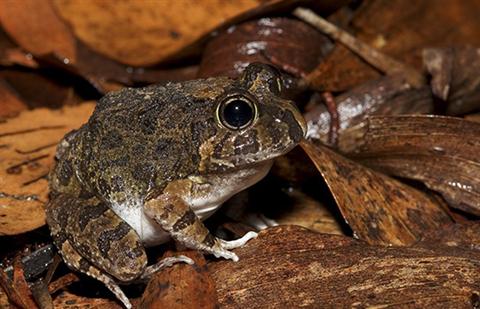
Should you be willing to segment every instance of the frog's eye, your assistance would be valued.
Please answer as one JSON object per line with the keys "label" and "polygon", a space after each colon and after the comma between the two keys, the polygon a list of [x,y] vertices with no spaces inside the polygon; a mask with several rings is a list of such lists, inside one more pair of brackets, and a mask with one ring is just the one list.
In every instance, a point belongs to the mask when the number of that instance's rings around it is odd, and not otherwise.
{"label": "frog's eye", "polygon": [[220,103],[217,109],[217,116],[221,124],[226,127],[230,129],[237,130],[243,129],[249,126],[253,122],[255,118],[257,113],[257,109],[255,104],[248,98],[243,96],[235,96],[226,99]]}

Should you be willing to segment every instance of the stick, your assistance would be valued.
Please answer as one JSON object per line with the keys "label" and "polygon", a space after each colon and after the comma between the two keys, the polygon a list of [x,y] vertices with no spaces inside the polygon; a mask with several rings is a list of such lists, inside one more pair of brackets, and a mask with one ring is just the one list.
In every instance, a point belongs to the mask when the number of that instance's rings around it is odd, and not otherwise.
{"label": "stick", "polygon": [[400,73],[405,77],[408,83],[415,87],[421,87],[425,85],[426,81],[424,75],[420,72],[378,51],[367,44],[357,39],[345,31],[341,29],[319,16],[309,9],[300,7],[293,10],[293,15],[313,26],[327,35],[341,43],[374,67],[388,75],[396,74]]}

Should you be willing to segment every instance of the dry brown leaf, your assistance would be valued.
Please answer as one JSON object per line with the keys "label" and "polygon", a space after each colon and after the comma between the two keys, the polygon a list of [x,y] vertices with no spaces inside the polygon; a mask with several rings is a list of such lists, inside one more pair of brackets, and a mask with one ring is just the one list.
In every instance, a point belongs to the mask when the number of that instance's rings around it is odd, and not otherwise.
{"label": "dry brown leaf", "polygon": [[17,114],[21,111],[26,109],[27,105],[23,102],[13,90],[1,77],[0,79],[0,119],[2,118],[9,117],[13,116]]}
{"label": "dry brown leaf", "polygon": [[245,247],[235,250],[240,258],[239,262],[219,261],[209,263],[209,269],[216,283],[220,306],[224,308],[384,308],[469,308],[479,305],[480,283],[478,279],[480,252],[476,250],[462,250],[457,247],[437,246],[432,248],[392,247],[369,246],[362,242],[340,236],[315,233],[302,228],[290,226],[281,226],[261,231],[257,239],[250,241]]}
{"label": "dry brown leaf", "polygon": [[64,135],[71,130],[77,128],[88,119],[94,108],[94,103],[87,103],[72,107],[66,107],[60,110],[38,109],[21,113],[18,117],[4,121],[0,125],[0,235],[13,235],[29,231],[42,226],[45,222],[45,216],[43,206],[47,200],[48,190],[46,177],[52,163],[57,144]]}
{"label": "dry brown leaf", "polygon": [[426,234],[452,222],[446,211],[437,201],[420,191],[382,174],[373,171],[343,157],[324,146],[317,146],[305,141],[301,145],[322,175],[330,189],[344,218],[358,238],[372,244],[381,244],[408,245],[420,240]]}
{"label": "dry brown leaf", "polygon": [[53,299],[54,308],[71,309],[88,309],[92,308],[99,309],[125,309],[118,301],[112,299],[98,298],[83,297],[72,293],[68,291],[63,291]]}
{"label": "dry brown leaf", "polygon": [[24,0],[4,0],[0,2],[0,22],[9,36],[22,47],[36,56],[40,56],[48,54],[53,54],[63,61],[72,63],[76,61],[75,44],[75,40],[67,26],[63,22],[56,14],[50,1]]}
{"label": "dry brown leaf", "polygon": [[418,68],[422,67],[422,52],[425,47],[445,47],[455,45],[465,45],[480,46],[480,21],[478,14],[480,7],[480,3],[476,0],[450,1],[424,0],[415,1],[415,5],[407,1],[399,0],[384,1],[376,0],[365,1],[352,21],[353,26],[356,30],[358,38],[366,42],[370,42],[373,46],[393,57],[403,61],[412,66]]}
{"label": "dry brown leaf", "polygon": [[18,94],[19,98],[31,108],[40,107],[44,107],[57,108],[63,106],[61,105],[79,103],[81,100],[75,92],[73,86],[67,84],[46,74],[41,74],[37,71],[25,71],[9,69],[7,70],[0,71],[0,78],[4,80],[9,86],[12,89]]}
{"label": "dry brown leaf", "polygon": [[258,0],[232,1],[211,0],[198,2],[184,1],[127,1],[115,2],[96,0],[83,1],[61,0],[53,0],[58,13],[71,25],[77,37],[94,50],[120,62],[136,66],[146,66],[157,63],[175,54],[181,49],[213,30],[225,21],[233,17],[260,6],[267,6],[281,1],[277,0],[263,1]]}
{"label": "dry brown leaf", "polygon": [[343,235],[342,227],[329,210],[323,205],[311,197],[299,191],[295,191],[289,195],[293,200],[293,206],[280,215],[272,218],[281,225],[294,225],[301,226],[320,233],[325,233],[339,235]]}
{"label": "dry brown leaf", "polygon": [[0,26],[0,65],[5,66],[20,65],[33,68],[37,68],[38,64],[33,58],[33,57],[23,50],[16,45],[7,35],[4,30]]}
{"label": "dry brown leaf", "polygon": [[8,308],[10,307],[10,303],[6,294],[0,286],[0,308]]}
{"label": "dry brown leaf", "polygon": [[369,80],[375,79],[380,77],[380,73],[374,69],[342,45],[337,45],[329,55],[315,69],[311,74],[309,79],[313,87],[318,90],[331,91],[333,92],[344,91]]}
{"label": "dry brown leaf", "polygon": [[[413,4],[409,1],[397,0],[386,1],[375,0],[364,1],[351,21],[351,29],[346,29],[362,41],[367,43],[394,58],[416,68],[422,68],[422,49],[430,47],[444,47],[458,45],[465,45],[480,46],[480,21],[478,14],[480,3],[476,0],[452,1],[420,0]],[[378,76],[378,72],[349,50],[338,44],[326,60],[319,67],[315,82],[317,87],[332,91],[342,91],[369,80]]]}
{"label": "dry brown leaf", "polygon": [[425,65],[432,77],[431,85],[433,93],[438,97],[447,102],[447,106],[446,113],[450,115],[458,115],[473,111],[480,107],[480,77],[478,73],[480,70],[480,49],[471,47],[453,48],[432,48],[424,50],[423,55]]}
{"label": "dry brown leaf", "polygon": [[364,144],[352,157],[372,167],[397,176],[415,179],[423,182],[430,188],[441,193],[451,206],[476,215],[480,215],[480,193],[478,189],[480,185],[480,124],[464,120],[460,118],[436,116],[419,116],[375,117],[370,118],[363,140]]}
{"label": "dry brown leaf", "polygon": [[[187,251],[185,252],[174,252],[175,255],[184,255],[189,257],[195,261],[195,265],[181,264],[177,264],[154,275],[147,286],[139,306],[141,308],[149,309],[160,308],[169,308],[173,309],[178,308],[218,308],[215,284],[208,271],[203,254],[197,251]],[[170,251],[167,256],[173,256]]]}

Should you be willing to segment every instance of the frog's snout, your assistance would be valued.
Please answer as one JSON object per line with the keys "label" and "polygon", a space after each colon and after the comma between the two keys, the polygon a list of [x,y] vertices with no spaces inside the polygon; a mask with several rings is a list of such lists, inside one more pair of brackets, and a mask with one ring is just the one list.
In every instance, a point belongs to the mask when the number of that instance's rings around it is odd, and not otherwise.
{"label": "frog's snout", "polygon": [[306,121],[303,116],[302,114],[295,105],[291,105],[289,109],[289,111],[293,117],[292,121],[288,121],[289,123],[290,128],[289,133],[291,139],[296,143],[300,142],[302,139],[306,137],[307,131],[308,129]]}

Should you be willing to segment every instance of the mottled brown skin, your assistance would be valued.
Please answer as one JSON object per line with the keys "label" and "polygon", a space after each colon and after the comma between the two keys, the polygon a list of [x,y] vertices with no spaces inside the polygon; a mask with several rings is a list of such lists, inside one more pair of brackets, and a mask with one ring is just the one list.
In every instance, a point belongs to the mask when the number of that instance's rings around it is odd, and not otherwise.
{"label": "mottled brown skin", "polygon": [[[281,80],[274,69],[265,65],[255,64],[248,66],[240,79],[214,78],[135,89],[124,89],[101,98],[90,120],[78,130],[68,134],[60,144],[57,151],[57,162],[50,176],[51,200],[47,207],[47,221],[56,245],[68,265],[105,283],[127,308],[131,305],[116,283],[126,283],[146,277],[158,269],[175,262],[189,260],[172,258],[148,267],[144,246],[154,242],[150,238],[152,233],[144,235],[121,218],[128,219],[128,212],[141,210],[152,223],[180,243],[216,256],[237,260],[236,255],[228,250],[237,247],[239,243],[225,241],[212,236],[201,222],[200,213],[203,204],[213,199],[214,206],[232,194],[259,180],[268,170],[272,159],[290,150],[302,139],[306,131],[305,122],[292,102],[281,98]],[[256,111],[255,119],[244,129],[230,129],[223,124],[219,106],[232,96],[252,103]],[[127,210],[125,217],[118,215]],[[199,204],[193,208],[196,200]]]}

